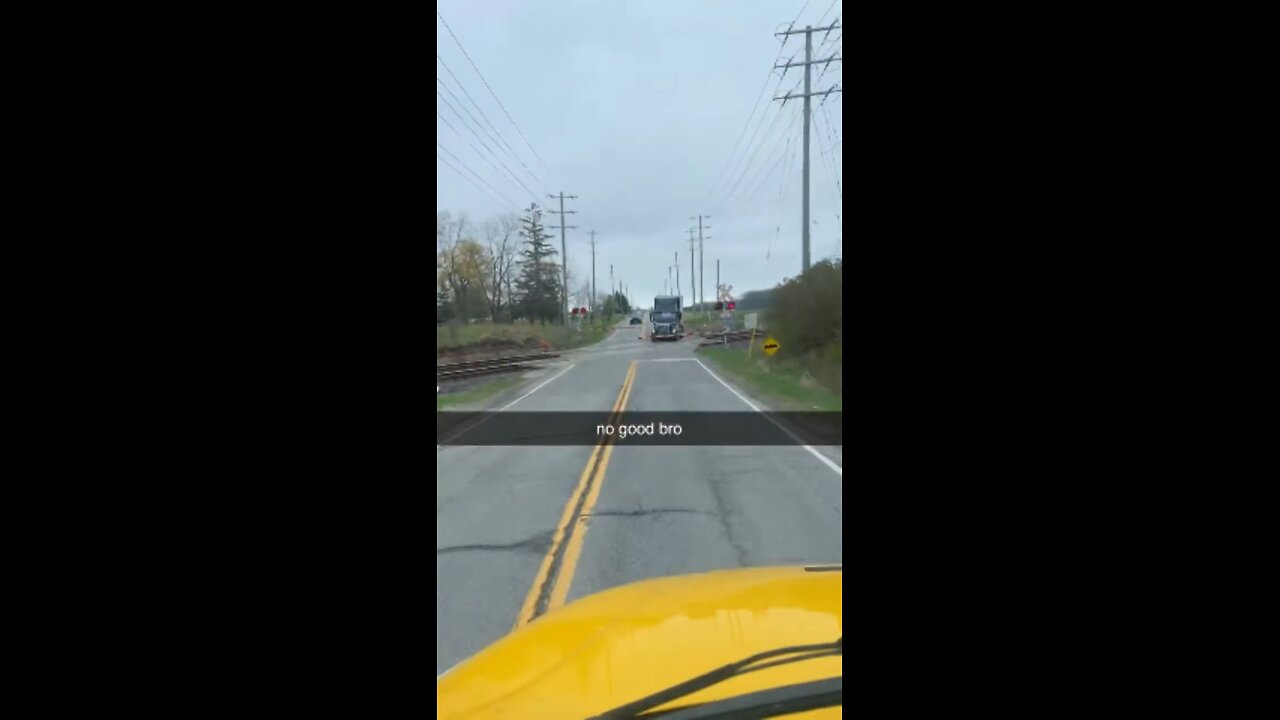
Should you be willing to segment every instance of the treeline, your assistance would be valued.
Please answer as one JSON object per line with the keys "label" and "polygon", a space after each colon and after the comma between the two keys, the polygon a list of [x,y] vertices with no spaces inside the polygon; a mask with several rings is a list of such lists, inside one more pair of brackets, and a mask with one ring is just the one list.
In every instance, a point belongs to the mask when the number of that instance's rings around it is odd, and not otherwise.
{"label": "treeline", "polygon": [[625,295],[619,291],[609,295],[606,295],[600,308],[600,312],[604,315],[609,316],[616,314],[626,314],[631,312],[631,307]]}
{"label": "treeline", "polygon": [[762,310],[771,308],[773,306],[775,294],[775,289],[767,289],[763,290],[748,291],[736,300],[736,309],[741,310]]}
{"label": "treeline", "polygon": [[[486,319],[496,323],[524,319],[540,322],[559,322],[562,307],[567,308],[571,299],[576,304],[587,305],[591,293],[590,278],[584,279],[575,296],[564,293],[560,256],[543,224],[541,210],[535,203],[521,215],[500,215],[475,224],[463,215],[455,218],[448,212],[437,212],[437,323]],[[596,306],[605,316],[631,311],[623,293],[599,296]],[[571,267],[567,277],[571,286],[576,278]]]}
{"label": "treeline", "polygon": [[464,216],[454,217],[448,212],[437,212],[437,323],[484,318],[497,322],[525,319],[544,322],[558,320],[565,295],[562,291],[561,268],[543,225],[541,209],[533,204],[523,216],[499,215],[475,225]]}

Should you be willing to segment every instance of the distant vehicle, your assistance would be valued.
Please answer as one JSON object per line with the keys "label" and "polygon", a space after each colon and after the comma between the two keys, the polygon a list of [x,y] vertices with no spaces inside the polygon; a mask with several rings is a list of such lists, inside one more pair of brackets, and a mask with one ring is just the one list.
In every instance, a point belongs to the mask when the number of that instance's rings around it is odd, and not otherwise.
{"label": "distant vehicle", "polygon": [[650,320],[653,327],[650,340],[655,342],[659,339],[679,339],[683,333],[682,316],[682,298],[678,296],[656,296],[654,302],[653,310],[650,315]]}
{"label": "distant vehicle", "polygon": [[638,316],[634,316],[630,318],[629,325],[641,325],[643,322],[642,318]]}

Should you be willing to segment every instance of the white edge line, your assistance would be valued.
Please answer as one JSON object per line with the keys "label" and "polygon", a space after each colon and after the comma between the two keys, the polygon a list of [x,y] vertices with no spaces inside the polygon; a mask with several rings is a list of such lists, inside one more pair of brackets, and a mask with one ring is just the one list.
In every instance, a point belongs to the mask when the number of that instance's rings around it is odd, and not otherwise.
{"label": "white edge line", "polygon": [[[574,362],[555,375],[539,384],[523,395],[494,412],[501,412],[511,407],[520,401],[528,397],[538,390],[544,387],[576,366]],[[473,429],[486,420],[485,418],[460,432],[449,437],[448,440],[452,440],[467,430]],[[437,449],[443,447],[441,444],[437,443]]]}
{"label": "white edge line", "polygon": [[755,411],[762,414],[765,418],[771,422],[836,473],[842,477],[842,468],[811,446],[804,443],[786,428],[784,427],[713,372],[699,359],[694,360],[727,389]]}
{"label": "white edge line", "polygon": [[565,368],[560,372],[539,384],[523,395],[497,410],[497,412],[502,412],[524,399],[569,371],[577,365],[574,363]]}

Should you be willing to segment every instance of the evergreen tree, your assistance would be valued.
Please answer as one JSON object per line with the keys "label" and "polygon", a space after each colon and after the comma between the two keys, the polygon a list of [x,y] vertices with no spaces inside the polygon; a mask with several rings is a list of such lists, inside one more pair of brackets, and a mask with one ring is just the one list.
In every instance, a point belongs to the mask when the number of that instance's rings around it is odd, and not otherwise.
{"label": "evergreen tree", "polygon": [[517,304],[520,316],[545,322],[558,318],[562,302],[561,284],[558,265],[554,259],[557,253],[550,244],[541,222],[541,210],[533,203],[528,210],[528,215],[522,218],[520,235],[525,241],[519,257],[520,275],[516,283]]}

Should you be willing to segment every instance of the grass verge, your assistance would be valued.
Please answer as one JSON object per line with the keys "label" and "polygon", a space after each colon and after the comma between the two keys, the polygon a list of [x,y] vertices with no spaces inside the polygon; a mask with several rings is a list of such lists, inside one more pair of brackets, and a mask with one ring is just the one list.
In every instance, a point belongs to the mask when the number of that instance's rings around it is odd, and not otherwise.
{"label": "grass verge", "polygon": [[771,361],[764,357],[758,348],[749,359],[746,350],[719,348],[707,348],[699,353],[728,376],[756,394],[774,409],[800,411],[842,411],[842,395],[835,393],[820,385],[799,364]]}
{"label": "grass verge", "polygon": [[522,344],[530,338],[544,339],[552,348],[563,350],[586,346],[602,340],[616,322],[616,318],[607,322],[583,324],[580,330],[571,325],[567,327],[551,324],[531,323],[527,321],[501,324],[481,323],[466,325],[450,324],[437,326],[437,349],[460,347],[497,340]]}
{"label": "grass verge", "polygon": [[437,396],[437,411],[455,407],[473,404],[489,398],[520,383],[522,379],[518,375],[514,376],[502,376],[475,386],[461,392]]}
{"label": "grass verge", "polygon": [[708,319],[704,311],[695,311],[693,312],[686,312],[683,318],[683,323],[686,329],[694,332],[709,328],[719,328],[723,326],[723,322],[720,317],[720,313],[713,312]]}

